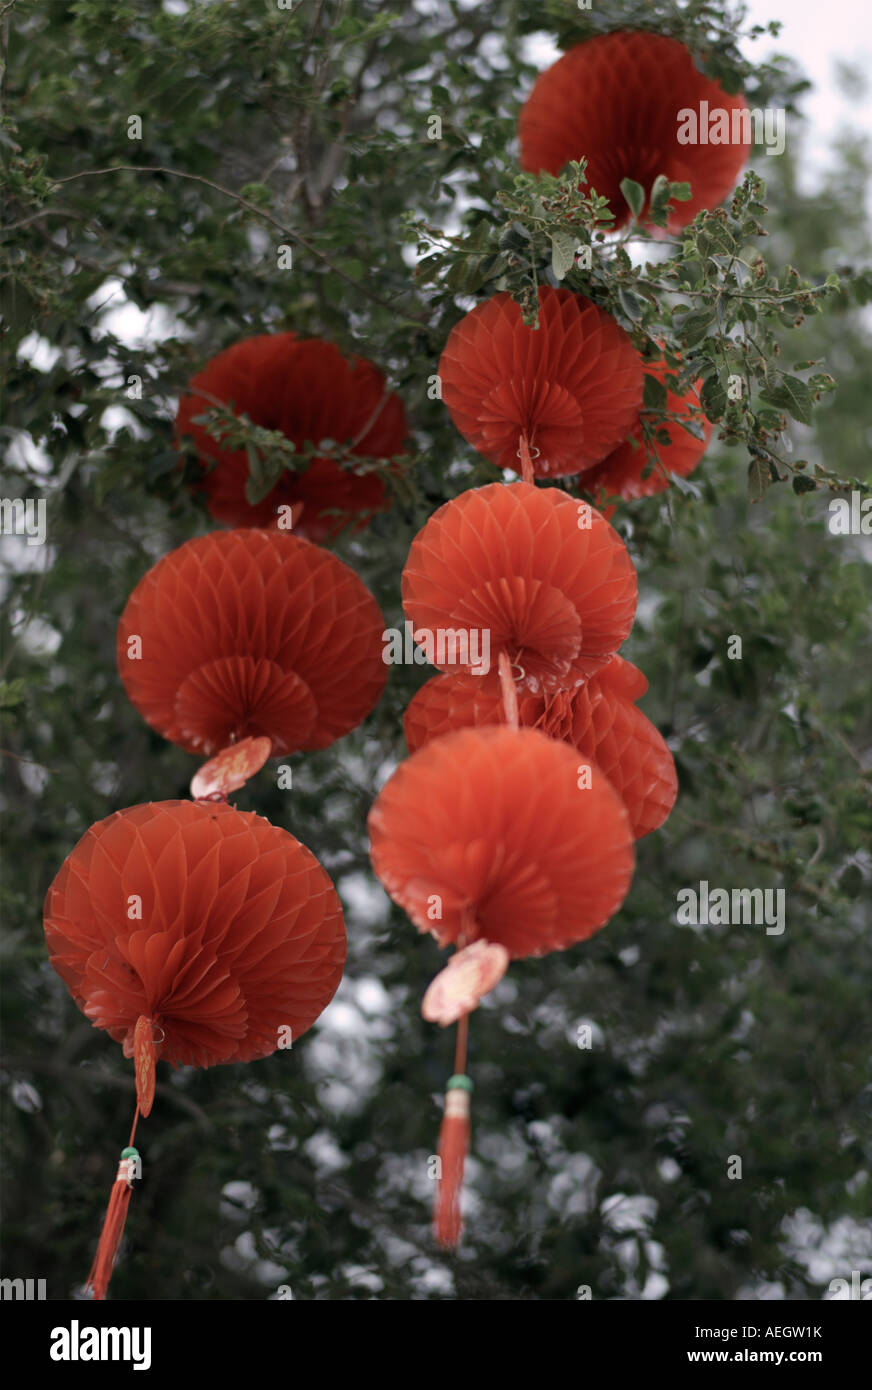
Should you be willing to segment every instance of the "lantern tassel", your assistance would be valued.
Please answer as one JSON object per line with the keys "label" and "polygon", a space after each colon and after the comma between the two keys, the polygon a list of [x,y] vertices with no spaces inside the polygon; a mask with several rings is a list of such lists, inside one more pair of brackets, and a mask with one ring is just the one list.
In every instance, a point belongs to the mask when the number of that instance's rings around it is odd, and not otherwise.
{"label": "lantern tassel", "polygon": [[85,1287],[92,1289],[94,1300],[104,1300],[106,1294],[123,1234],[131,1195],[133,1179],[139,1174],[140,1155],[134,1147],[127,1147],[122,1152],[115,1181],[113,1185],[96,1253]]}
{"label": "lantern tassel", "polygon": [[465,1160],[468,1151],[470,1134],[470,1095],[473,1084],[467,1076],[458,1074],[449,1079],[446,1089],[444,1114],[440,1131],[438,1150],[440,1169],[434,1216],[434,1231],[438,1243],[446,1249],[454,1250],[459,1242],[462,1230],[461,1197]]}
{"label": "lantern tassel", "polygon": [[[470,1101],[473,1083],[466,1074],[469,1014],[461,1017],[458,1022],[455,1052],[454,1073],[447,1082],[443,1117],[438,1144],[439,1176],[434,1214],[434,1232],[437,1242],[451,1251],[458,1245],[462,1231],[461,1199],[464,1170],[470,1135]],[[472,930],[471,913],[465,909],[459,945],[465,945]]]}
{"label": "lantern tassel", "polygon": [[125,1226],[134,1180],[141,1175],[141,1157],[133,1142],[140,1113],[148,1116],[154,1100],[156,1050],[153,1031],[155,1020],[140,1015],[135,1028],[134,1039],[134,1053],[137,1095],[137,1105],[127,1147],[122,1151],[93,1263],[85,1287],[92,1289],[95,1302],[104,1300],[110,1282]]}

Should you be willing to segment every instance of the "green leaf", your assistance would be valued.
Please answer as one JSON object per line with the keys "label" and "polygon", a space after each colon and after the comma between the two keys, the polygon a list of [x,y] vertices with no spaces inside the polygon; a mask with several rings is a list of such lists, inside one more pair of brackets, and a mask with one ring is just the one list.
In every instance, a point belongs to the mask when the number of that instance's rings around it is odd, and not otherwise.
{"label": "green leaf", "polygon": [[750,502],[754,503],[762,500],[772,481],[768,462],[756,454],[750,461],[748,469],[748,494]]}
{"label": "green leaf", "polygon": [[707,378],[704,382],[700,392],[700,403],[709,421],[717,421],[722,417],[727,405],[727,399],[726,392],[715,374]]}
{"label": "green leaf", "polygon": [[530,232],[520,223],[515,221],[501,231],[499,236],[498,243],[500,249],[507,252],[519,252],[523,254],[529,254],[531,238]]}
{"label": "green leaf", "polygon": [[269,207],[272,201],[272,195],[270,189],[265,185],[257,182],[253,182],[243,186],[240,192],[240,196],[249,202],[261,207]]}
{"label": "green leaf", "polygon": [[785,411],[803,424],[812,424],[813,398],[806,384],[797,377],[785,374],[774,388],[768,388],[761,396],[768,404]]}
{"label": "green leaf", "polygon": [[646,200],[645,188],[637,182],[629,178],[624,178],[620,184],[620,190],[628,205],[634,218],[638,220],[641,216]]}
{"label": "green leaf", "polygon": [[26,698],[26,682],[24,678],[17,678],[13,680],[0,682],[0,710],[12,710],[23,704]]}
{"label": "green leaf", "polygon": [[644,373],[643,404],[646,409],[666,411],[668,403],[668,395],[666,385],[657,377],[651,373]]}
{"label": "green leaf", "polygon": [[687,346],[694,346],[705,338],[715,319],[715,309],[706,309],[694,310],[675,319],[675,325],[679,330],[683,343]]}
{"label": "green leaf", "polygon": [[578,241],[574,235],[559,230],[551,235],[552,251],[551,261],[553,273],[558,281],[563,280],[568,272],[573,268]]}
{"label": "green leaf", "polygon": [[618,291],[619,301],[627,317],[637,323],[641,318],[644,310],[644,301],[637,295],[621,286]]}

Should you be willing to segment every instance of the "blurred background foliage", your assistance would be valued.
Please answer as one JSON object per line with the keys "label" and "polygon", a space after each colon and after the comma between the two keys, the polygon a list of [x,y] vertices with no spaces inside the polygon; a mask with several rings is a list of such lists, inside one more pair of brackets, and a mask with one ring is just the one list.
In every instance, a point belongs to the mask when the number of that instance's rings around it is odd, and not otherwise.
{"label": "blurred background foliage", "polygon": [[[465,1241],[456,1259],[437,1252],[429,1236],[429,1177],[453,1039],[420,1020],[419,997],[441,961],[372,880],[364,820],[374,793],[404,753],[402,711],[425,671],[393,667],[386,696],[363,728],[326,753],[293,758],[293,790],[278,790],[273,764],[236,797],[308,843],[337,882],[347,910],[350,961],[337,1001],[293,1051],[250,1066],[161,1074],[156,1108],[140,1134],[144,1165],[111,1295],[116,1299],[265,1300],[284,1284],[303,1299],[573,1299],[588,1284],[595,1299],[817,1299],[870,1256],[869,1023],[869,539],[828,532],[829,494],[772,487],[759,507],[747,502],[746,460],[715,442],[688,490],[622,506],[614,518],[640,572],[640,616],[625,651],[651,681],[642,706],[669,739],[681,774],[680,800],[664,830],[640,843],[634,886],[620,914],[584,947],[516,965],[471,1022],[471,1069],[476,1085]],[[80,1015],[46,961],[40,908],[53,874],[88,825],[124,805],[185,796],[196,761],[152,734],[125,699],[115,667],[114,630],[129,590],[159,556],[211,524],[186,491],[171,437],[175,400],[190,375],[221,348],[254,333],[286,329],[329,338],[380,363],[409,410],[414,494],[338,548],[400,625],[399,578],[411,538],[438,502],[494,475],[460,438],[427,384],[450,326],[474,301],[446,285],[425,290],[414,280],[408,215],[457,232],[516,172],[515,116],[537,68],[533,35],[576,22],[570,0],[425,0],[396,6],[371,0],[76,1],[2,5],[6,70],[0,132],[5,182],[3,496],[47,498],[48,545],[3,537],[3,1246],[2,1275],[47,1277],[50,1298],[74,1298],[87,1272],[135,1096],[130,1063]],[[767,182],[769,265],[793,264],[814,284],[868,263],[868,147],[846,139],[811,197],[798,190],[796,167],[814,134],[793,114],[787,155],[751,161]],[[822,359],[839,384],[808,426],[790,425],[792,447],[846,476],[868,477],[869,322],[846,288],[790,337],[792,358]],[[677,926],[676,893],[704,878],[714,886],[785,888],[788,928]],[[724,63],[735,5],[644,5],[666,28],[704,11],[720,17]],[[276,268],[280,244],[293,244],[293,270]],[[727,659],[729,636],[743,637],[743,659]],[[443,117],[442,140],[426,138],[432,113]],[[130,116],[142,116],[142,140],[127,139]],[[742,1180],[727,1178],[730,1155],[742,1157]],[[578,1047],[581,1024],[592,1025],[593,1048]]]}

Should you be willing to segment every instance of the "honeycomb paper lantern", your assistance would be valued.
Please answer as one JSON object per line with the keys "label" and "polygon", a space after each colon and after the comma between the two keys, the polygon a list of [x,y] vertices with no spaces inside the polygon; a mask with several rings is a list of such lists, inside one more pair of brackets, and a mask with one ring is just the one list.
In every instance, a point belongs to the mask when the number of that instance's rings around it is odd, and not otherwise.
{"label": "honeycomb paper lantern", "polygon": [[642,369],[630,338],[617,322],[594,303],[565,289],[542,286],[539,291],[539,325],[535,329],[524,325],[519,305],[507,293],[499,293],[467,314],[451,331],[439,363],[442,397],[458,429],[477,450],[500,467],[522,472],[522,454],[528,451],[533,474],[542,478],[570,475],[596,465],[621,443],[636,420],[642,399]]}
{"label": "honeycomb paper lantern", "polygon": [[[580,480],[580,487],[594,495],[603,494],[629,500],[652,495],[666,490],[670,484],[670,474],[686,477],[693,472],[705,454],[713,427],[699,412],[700,381],[680,395],[667,386],[667,410],[683,419],[694,420],[702,429],[704,438],[700,439],[690,433],[678,422],[669,421],[657,426],[670,436],[670,444],[652,443],[650,456],[644,438],[641,423],[638,419],[628,438],[599,465],[585,473]],[[661,381],[673,371],[662,360],[645,366],[645,373]]]}
{"label": "honeycomb paper lantern", "polygon": [[[733,189],[751,147],[742,137],[733,142],[735,114],[747,110],[743,95],[730,95],[699,71],[689,50],[675,38],[639,31],[621,31],[600,35],[573,47],[539,76],[519,116],[522,169],[558,175],[569,161],[587,158],[587,188],[607,198],[616,220],[608,226],[616,230],[625,224],[631,213],[619,186],[627,178],[640,184],[648,195],[657,176],[691,184],[691,200],[671,203],[670,229],[685,227],[700,209],[716,207]],[[697,113],[697,135],[722,134],[701,117],[701,113],[726,112],[728,143],[680,143],[678,132],[690,128],[680,113],[691,110]]]}
{"label": "honeycomb paper lantern", "polygon": [[251,813],[237,811],[226,804],[171,801],[130,807],[91,826],[62,865],[46,896],[44,924],[50,962],[87,1018],[121,1044],[136,1066],[137,1108],[129,1142],[121,1162],[88,1283],[99,1300],[105,1296],[123,1230],[132,1184],[130,1162],[140,1156],[132,1146],[138,1117],[151,1111],[157,1059],[201,1067],[263,1058],[297,1040],[316,1020],[338,988],[345,960],[346,938],[342,908],[330,879],[313,854],[293,836]]}
{"label": "honeycomb paper lantern", "polygon": [[273,490],[254,506],[244,495],[250,468],[245,450],[224,450],[196,420],[217,403],[232,404],[236,414],[248,416],[254,424],[286,435],[297,447],[329,439],[340,445],[352,443],[354,455],[390,458],[402,452],[407,429],[403,406],[396,394],[386,392],[384,375],[370,362],[360,357],[345,357],[335,345],[319,339],[301,339],[291,332],[252,337],[232,346],[211,360],[190,382],[190,393],[180,401],[176,423],[176,437],[190,436],[205,470],[200,485],[213,518],[231,526],[268,526],[276,521],[279,506],[290,506],[294,533],[317,542],[332,538],[348,523],[364,524],[372,512],[385,509],[388,499],[382,480],[374,474],[358,475],[341,467],[328,456],[315,458],[303,472],[286,472]]}
{"label": "honeycomb paper lantern", "polygon": [[[540,693],[580,683],[608,661],[631,631],[637,600],[636,573],[623,541],[599,513],[560,490],[519,483],[471,489],[439,508],[413,540],[403,573],[402,590],[404,612],[415,630],[488,632],[491,668],[496,668],[501,654],[512,664],[518,692]],[[457,673],[472,670],[462,650],[446,646],[439,668]]]}
{"label": "honeycomb paper lantern", "polygon": [[117,641],[118,667],[129,698],[153,728],[188,751],[211,755],[232,742],[248,737],[269,737],[273,755],[324,748],[357,726],[373,708],[385,684],[387,669],[382,659],[383,618],[372,595],[350,568],[326,550],[281,530],[242,529],[194,538],[161,559],[136,586],[120,619]]}
{"label": "honeycomb paper lantern", "polygon": [[[373,868],[386,889],[422,932],[431,932],[443,946],[453,942],[465,947],[479,938],[504,946],[513,959],[566,948],[592,935],[618,910],[629,888],[634,864],[633,838],[626,807],[605,776],[593,766],[588,787],[575,749],[536,730],[492,726],[463,729],[432,741],[401,764],[377,797],[368,820]],[[433,917],[433,895],[440,905],[441,917]]]}
{"label": "honeycomb paper lantern", "polygon": [[[624,801],[636,840],[660,827],[671,812],[678,791],[674,760],[661,734],[634,703],[648,688],[644,675],[619,655],[582,686],[547,697],[529,696],[519,702],[520,725],[534,728],[572,744],[582,757],[594,761]],[[505,713],[499,682],[493,678],[442,675],[432,678],[416,694],[405,713],[404,724],[409,752],[459,728],[504,723]]]}
{"label": "honeycomb paper lantern", "polygon": [[509,959],[564,949],[594,934],[621,905],[630,885],[634,861],[633,834],[625,804],[597,766],[582,762],[576,749],[537,730],[494,725],[463,729],[432,740],[398,767],[375,801],[368,820],[373,868],[386,889],[421,932],[431,932],[441,945],[456,944],[458,953],[428,990],[423,1004],[426,1017],[444,1025],[458,1019],[453,1076],[448,1080],[437,1152],[440,1166],[434,1208],[434,1234],[442,1247],[455,1249],[462,1233],[461,1196],[465,1158],[469,1144],[471,1082],[466,1073],[468,1012],[500,977]]}

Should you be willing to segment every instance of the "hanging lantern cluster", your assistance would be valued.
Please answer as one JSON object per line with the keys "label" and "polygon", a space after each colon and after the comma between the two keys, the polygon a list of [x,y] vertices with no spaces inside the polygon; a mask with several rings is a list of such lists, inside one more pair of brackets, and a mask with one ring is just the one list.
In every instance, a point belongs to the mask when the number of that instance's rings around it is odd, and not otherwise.
{"label": "hanging lantern cluster", "polygon": [[[116,811],[82,835],[47,891],[44,922],[49,957],[81,1011],[133,1058],[137,1105],[88,1282],[95,1298],[105,1298],[140,1160],[133,1143],[139,1118],[152,1111],[158,1061],[202,1067],[264,1058],[311,1027],[339,987],[346,954],[345,923],[336,889],[314,855],[291,834],[226,799],[273,756],[326,748],[366,719],[384,688],[383,619],[374,598],[352,570],[318,544],[386,509],[388,494],[375,473],[350,473],[336,457],[390,460],[401,454],[407,430],[403,407],[375,364],[289,332],[251,337],[218,354],[192,380],[177,409],[176,438],[192,442],[208,512],[228,529],[192,539],[158,561],[131,593],[117,628],[117,662],[126,693],[152,730],[205,761],[192,780],[191,800],[155,802]],[[571,290],[544,285],[538,290],[538,326],[525,326],[517,302],[500,292],[467,314],[450,332],[438,366],[443,399],[461,435],[485,457],[521,480],[471,489],[437,509],[413,540],[402,576],[403,611],[415,634],[445,635],[432,646],[439,671],[412,699],[403,721],[410,754],[380,791],[368,819],[374,872],[417,927],[456,952],[426,992],[421,1010],[428,1021],[457,1028],[454,1073],[447,1084],[434,1229],[442,1246],[457,1245],[472,1084],[467,1073],[468,1016],[515,960],[568,949],[600,930],[619,910],[631,886],[637,840],[662,826],[676,798],[675,766],[664,739],[636,705],[648,682],[618,651],[631,633],[637,602],[637,577],[625,544],[600,512],[552,483],[573,475],[594,498],[650,496],[695,467],[707,444],[680,428],[695,412],[699,383],[679,391],[665,360],[643,360],[626,331],[598,305]],[[540,77],[520,115],[521,166],[554,173],[584,155],[589,186],[608,198],[619,228],[630,215],[619,186],[629,177],[648,190],[658,175],[692,184],[692,199],[669,212],[675,229],[727,194],[748,151],[743,141],[686,145],[678,140],[678,111],[688,106],[741,114],[746,104],[704,77],[678,41],[649,33],[611,33],[574,47]],[[218,405],[313,454],[305,468],[285,472],[266,497],[249,501],[247,451],[224,447],[197,420]],[[642,415],[646,375],[666,386],[670,419],[652,467]]]}
{"label": "hanging lantern cluster", "polygon": [[[466,1073],[468,1017],[515,959],[568,948],[599,930],[619,909],[631,885],[635,842],[663,825],[678,795],[674,761],[664,739],[635,703],[648,689],[643,673],[617,653],[632,627],[637,601],[636,574],[624,544],[603,515],[563,490],[535,484],[576,474],[581,488],[594,497],[653,495],[694,469],[707,448],[710,425],[693,435],[682,424],[699,419],[699,382],[681,389],[666,358],[644,359],[612,316],[578,293],[545,285],[539,288],[537,326],[525,326],[518,303],[501,292],[466,314],[450,333],[438,365],[443,400],[463,438],[499,468],[521,475],[521,481],[472,489],[437,510],[413,541],[402,577],[404,615],[439,671],[412,699],[403,721],[410,755],[383,787],[369,815],[374,872],[416,926],[456,952],[426,992],[421,1010],[427,1021],[458,1027],[454,1071],[447,1088],[439,1146],[440,1165],[434,1224],[439,1243],[452,1249],[461,1237],[460,1200],[473,1085]],[[733,114],[746,106],[704,78],[681,43],[654,35],[617,33],[578,46],[540,77],[520,117],[522,166],[557,174],[571,158],[587,157],[589,185],[608,197],[620,227],[630,215],[619,186],[628,177],[649,189],[658,175],[692,184],[693,199],[669,215],[673,230],[727,194],[744,161],[748,142],[688,148],[678,142],[679,110],[706,101]],[[658,428],[653,459],[643,421],[644,384],[648,375],[665,387],[667,423]]]}
{"label": "hanging lantern cluster", "polygon": [[534,481],[600,466],[622,443],[642,404],[642,364],[627,335],[604,311],[566,290],[541,288],[537,330],[524,326],[518,306],[503,294],[472,311],[452,332],[440,362],[443,398],[460,431],[498,465],[523,472],[523,481],[473,488],[439,508],[413,540],[401,580],[404,613],[419,641],[426,634],[440,671],[413,699],[404,718],[410,757],[387,782],[370,811],[371,858],[376,874],[415,925],[457,952],[427,991],[421,1011],[430,1022],[458,1025],[454,1073],[448,1083],[438,1153],[440,1164],[434,1226],[439,1243],[453,1249],[461,1235],[460,1195],[469,1128],[471,1082],[466,1071],[468,1015],[501,978],[511,960],[569,948],[596,932],[618,911],[631,885],[635,840],[662,825],[677,795],[674,763],[665,742],[634,703],[648,686],[641,673],[616,653],[632,630],[637,601],[637,574],[622,540],[599,511],[558,488]]}
{"label": "hanging lantern cluster", "polygon": [[[628,178],[649,192],[658,176],[691,185],[690,200],[669,205],[667,229],[673,233],[688,225],[700,210],[716,206],[731,192],[751,148],[744,95],[730,94],[699,71],[689,50],[675,38],[643,31],[614,31],[575,45],[538,77],[518,119],[522,169],[559,175],[568,162],[585,157],[587,188],[606,198],[614,217],[609,230],[620,230],[632,215],[620,186]],[[659,427],[657,444],[649,450],[643,435],[640,401],[620,439],[601,452],[598,463],[591,464],[584,434],[577,435],[575,467],[541,465],[537,471],[543,476],[580,473],[580,485],[594,497],[617,496],[627,500],[659,493],[669,487],[670,475],[689,475],[704,455],[712,429],[698,411],[699,382],[684,391],[666,390],[669,422]],[[618,403],[625,383],[613,383],[609,368],[604,365],[609,387],[599,393],[599,402]],[[668,370],[664,361],[643,363],[645,373],[663,382]],[[559,427],[558,397],[552,390],[551,441]],[[469,433],[464,419],[455,414],[459,429],[484,453],[494,456]],[[693,419],[702,429],[702,438],[684,429],[681,422]],[[697,124],[693,139],[686,142],[688,112]],[[515,466],[505,457],[501,466]]]}
{"label": "hanging lantern cluster", "polygon": [[[315,543],[278,527],[247,527],[195,537],[158,561],[134,589],[121,616],[117,636],[117,665],[129,698],[153,729],[189,752],[209,757],[191,781],[192,800],[150,803],[120,810],[90,828],[69,855],[46,894],[44,925],[50,960],[84,1015],[113,1038],[134,1061],[137,1105],[87,1284],[96,1299],[105,1298],[141,1158],[133,1146],[138,1120],[152,1111],[157,1061],[202,1067],[264,1058],[297,1040],[316,1020],[338,989],[347,952],[342,904],[325,870],[305,844],[256,814],[239,811],[226,800],[272,756],[325,748],[360,724],[381,696],[387,672],[382,656],[383,618],[372,594],[348,566]],[[361,435],[361,448],[397,447],[406,428],[398,400],[384,401],[383,378],[366,362],[351,366],[329,344],[316,343],[310,360],[293,334],[241,343],[220,356],[199,379],[241,406],[272,400],[282,429],[295,408],[316,433],[323,427],[315,385],[332,373],[333,437],[385,407],[387,418]],[[209,473],[216,515],[254,518],[238,476],[238,459],[229,458]],[[334,463],[324,460],[321,480],[351,512],[364,501]],[[304,494],[310,532],[326,531],[314,491]]]}

